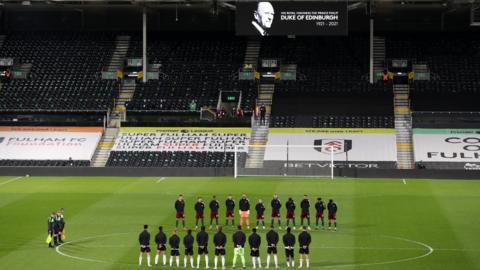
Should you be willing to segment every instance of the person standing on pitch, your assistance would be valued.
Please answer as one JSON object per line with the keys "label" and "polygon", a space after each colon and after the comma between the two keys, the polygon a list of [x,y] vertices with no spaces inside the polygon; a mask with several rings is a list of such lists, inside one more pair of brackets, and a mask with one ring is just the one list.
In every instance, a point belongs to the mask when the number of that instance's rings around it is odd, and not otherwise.
{"label": "person standing on pitch", "polygon": [[270,231],[266,234],[267,244],[267,257],[266,268],[269,268],[271,255],[273,255],[275,266],[275,268],[278,268],[277,243],[278,245],[279,237],[278,233],[274,230],[274,226],[272,224]]}
{"label": "person standing on pitch", "polygon": [[333,220],[334,227],[334,231],[338,230],[337,229],[336,214],[338,209],[337,204],[332,200],[334,199],[330,199],[328,205],[327,203],[328,215],[329,222],[328,225],[328,230],[331,230],[331,224]]}
{"label": "person standing on pitch", "polygon": [[218,221],[218,217],[219,203],[214,194],[213,197],[209,205],[210,211],[210,225],[209,229],[212,229],[213,221],[215,218],[217,228],[219,224]]}
{"label": "person standing on pitch", "polygon": [[198,228],[198,221],[201,220],[201,226],[204,226],[204,213],[205,205],[202,198],[200,197],[199,197],[197,202],[194,207],[194,209],[196,213],[196,223],[195,230],[199,229]]}
{"label": "person standing on pitch", "polygon": [[230,219],[231,221],[232,228],[234,225],[234,214],[235,202],[232,198],[232,196],[233,195],[229,194],[227,199],[225,203],[226,203],[226,221],[225,226],[227,226],[229,221]]}
{"label": "person standing on pitch", "polygon": [[205,231],[205,226],[201,226],[201,231],[197,234],[196,239],[198,247],[197,264],[197,268],[200,268],[200,265],[201,255],[205,255],[205,262],[206,268],[209,268],[208,255],[208,240],[209,236],[208,235]]}
{"label": "person standing on pitch", "polygon": [[184,216],[185,202],[181,193],[175,203],[176,217],[176,228],[178,228],[179,220],[181,220],[183,228],[185,228],[185,220]]}
{"label": "person standing on pitch", "polygon": [[325,207],[323,202],[321,198],[317,198],[317,201],[315,205],[316,213],[316,228],[318,231],[319,227],[319,219],[321,219],[322,230],[324,230],[324,213]]}
{"label": "person standing on pitch", "polygon": [[305,257],[306,267],[307,268],[311,267],[310,266],[309,253],[309,246],[311,242],[311,235],[307,232],[307,228],[304,226],[301,233],[299,234],[298,238],[300,249],[299,248],[300,259],[299,264],[299,268],[303,268],[303,257]]}
{"label": "person standing on pitch", "polygon": [[189,229],[187,232],[187,235],[184,236],[183,243],[185,248],[184,261],[184,266],[186,269],[187,265],[187,257],[189,257],[191,267],[194,268],[193,250],[193,246],[195,241],[194,237],[192,235],[192,230]]}
{"label": "person standing on pitch", "polygon": [[293,230],[297,229],[296,228],[295,217],[294,211],[295,212],[296,207],[295,203],[291,197],[290,197],[286,203],[286,208],[287,212],[286,219],[287,217],[286,225],[288,228],[290,220],[292,220],[293,226]]}
{"label": "person standing on pitch", "polygon": [[234,233],[232,237],[234,246],[234,253],[233,264],[232,268],[235,268],[236,262],[239,256],[242,262],[242,266],[244,269],[246,268],[245,261],[244,247],[246,242],[246,235],[243,233],[241,225],[238,225],[238,230]]}
{"label": "person standing on pitch", "polygon": [[275,219],[279,220],[278,221],[278,227],[279,231],[281,229],[280,210],[282,206],[277,194],[274,194],[274,196],[271,202],[272,212],[272,217],[271,224],[273,227]]}
{"label": "person standing on pitch", "polygon": [[[50,248],[54,248],[57,244],[56,240],[54,236],[55,217],[55,214],[53,211],[48,219],[48,234],[50,235],[51,239],[51,240],[48,244],[48,245]],[[53,242],[54,244],[51,243]]]}
{"label": "person standing on pitch", "polygon": [[59,243],[63,243],[62,236],[65,237],[64,231],[65,229],[64,211],[64,208],[60,208],[58,212],[57,211],[57,216],[56,220],[59,226],[59,232],[58,241]]}
{"label": "person standing on pitch", "polygon": [[258,262],[258,268],[261,268],[261,266],[260,251],[259,251],[261,243],[261,238],[257,233],[256,228],[253,228],[252,233],[249,237],[248,240],[250,248],[250,255],[252,258],[252,262],[254,270],[256,267],[256,262]]}
{"label": "person standing on pitch", "polygon": [[256,213],[256,226],[257,230],[260,222],[263,224],[263,229],[265,229],[265,223],[264,218],[265,206],[262,200],[260,199],[259,198],[258,202],[255,207]]}
{"label": "person standing on pitch", "polygon": [[304,197],[302,201],[301,202],[301,226],[305,225],[304,224],[304,219],[307,219],[308,229],[308,230],[312,229],[310,227],[310,203],[308,197],[308,195],[304,195]]}
{"label": "person standing on pitch", "polygon": [[240,224],[242,227],[244,220],[248,229],[250,226],[249,214],[250,212],[250,204],[246,194],[243,194],[242,197],[239,202]]}
{"label": "person standing on pitch", "polygon": [[58,216],[58,212],[54,212],[54,216],[53,231],[53,238],[55,246],[61,245],[59,244],[61,243],[60,240],[61,240],[60,233],[60,220]]}
{"label": "person standing on pitch", "polygon": [[163,227],[161,226],[159,226],[159,231],[156,235],[155,238],[155,242],[157,246],[157,252],[155,258],[155,265],[158,265],[159,256],[162,255],[163,266],[166,266],[167,259],[166,254],[166,247],[167,237],[163,231]]}
{"label": "person standing on pitch", "polygon": [[283,245],[284,243],[286,262],[287,268],[291,267],[294,268],[294,255],[295,237],[291,232],[291,228],[287,226],[287,231],[285,235],[284,233],[283,240]]}
{"label": "person standing on pitch", "polygon": [[222,232],[222,228],[220,225],[217,230],[219,231],[214,235],[213,241],[215,248],[214,269],[217,269],[218,259],[219,255],[221,258],[222,269],[225,269],[225,253],[226,255],[225,248],[227,240],[226,235]]}
{"label": "person standing on pitch", "polygon": [[180,243],[180,239],[178,235],[177,234],[177,229],[174,229],[173,232],[172,236],[169,239],[169,243],[171,250],[171,254],[169,262],[170,267],[172,267],[173,263],[173,259],[175,258],[177,268],[180,267],[180,251],[179,247]]}
{"label": "person standing on pitch", "polygon": [[142,264],[142,259],[145,252],[147,255],[147,263],[148,267],[151,267],[151,263],[150,262],[151,258],[150,257],[150,253],[151,251],[149,246],[150,244],[150,234],[148,231],[148,225],[144,225],[143,228],[144,228],[142,232],[139,235],[140,252],[139,259],[139,266],[143,265]]}

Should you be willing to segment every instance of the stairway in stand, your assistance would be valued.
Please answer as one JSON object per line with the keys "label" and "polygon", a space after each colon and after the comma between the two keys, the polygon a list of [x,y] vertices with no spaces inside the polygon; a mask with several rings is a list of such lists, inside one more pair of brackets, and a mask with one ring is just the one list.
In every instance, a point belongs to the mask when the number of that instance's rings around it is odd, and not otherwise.
{"label": "stairway in stand", "polygon": [[258,106],[265,105],[266,109],[266,116],[265,123],[261,123],[259,119],[252,119],[252,132],[248,151],[248,155],[246,161],[246,168],[262,168],[263,166],[265,151],[265,147],[267,144],[269,131],[270,117],[271,108],[272,100],[274,89],[274,84],[260,84],[259,88],[259,92],[258,96],[257,101]]}
{"label": "stairway in stand", "polygon": [[414,169],[414,164],[413,142],[412,133],[412,119],[410,107],[409,91],[410,91],[408,84],[394,84],[393,88],[394,96],[394,103],[395,125],[396,132],[397,154],[397,169]]}
{"label": "stairway in stand", "polygon": [[119,127],[107,127],[101,139],[93,156],[92,161],[92,167],[105,167],[106,163],[107,163],[110,152],[114,144],[117,135],[119,131]]}
{"label": "stairway in stand", "polygon": [[253,38],[252,38],[248,40],[246,49],[245,51],[244,64],[248,64],[255,65],[258,63],[258,59],[260,52],[261,44],[260,40]]}
{"label": "stairway in stand", "polygon": [[[114,108],[109,114],[107,126],[94,154],[91,163],[93,167],[104,167],[108,159],[111,150],[113,146],[121,125],[121,121],[125,120],[125,102],[130,101],[133,96],[135,89],[135,80],[123,82],[120,86],[118,99],[116,99]],[[115,49],[106,71],[115,72],[121,70],[129,48],[130,42],[130,36],[117,36]]]}
{"label": "stairway in stand", "polygon": [[381,37],[375,36],[373,40],[373,65],[374,75],[377,74],[385,69],[385,38]]}
{"label": "stairway in stand", "polygon": [[108,66],[107,67],[107,71],[114,72],[116,72],[122,68],[125,59],[128,51],[129,50],[130,40],[130,36],[118,36],[116,37],[115,46],[115,50],[110,61]]}
{"label": "stairway in stand", "polygon": [[[108,126],[115,127],[120,127],[121,120],[124,120],[125,110],[125,103],[131,100],[132,97],[135,90],[135,81],[124,81],[119,87],[119,96],[115,101],[115,105],[109,117],[109,121]],[[106,69],[111,72],[116,72],[122,69],[130,44],[130,36],[122,35],[121,36],[117,36],[115,44],[115,50]]]}

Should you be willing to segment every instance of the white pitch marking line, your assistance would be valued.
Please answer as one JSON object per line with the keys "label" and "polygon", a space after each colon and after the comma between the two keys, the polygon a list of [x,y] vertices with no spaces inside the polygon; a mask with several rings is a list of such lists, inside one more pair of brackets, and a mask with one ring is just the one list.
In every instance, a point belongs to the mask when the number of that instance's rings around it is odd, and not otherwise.
{"label": "white pitch marking line", "polygon": [[406,186],[406,180],[404,179],[402,179],[404,185],[405,184]]}
{"label": "white pitch marking line", "polygon": [[158,183],[166,179],[164,178],[166,177],[162,177],[155,182]]}
{"label": "white pitch marking line", "polygon": [[13,182],[22,178],[24,177],[22,176],[18,177],[16,177],[0,183],[0,186]]}

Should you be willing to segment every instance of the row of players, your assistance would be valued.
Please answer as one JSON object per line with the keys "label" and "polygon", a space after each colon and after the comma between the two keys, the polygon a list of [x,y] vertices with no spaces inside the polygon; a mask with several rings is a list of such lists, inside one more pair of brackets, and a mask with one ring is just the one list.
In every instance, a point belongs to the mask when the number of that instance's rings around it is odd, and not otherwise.
{"label": "row of players", "polygon": [[[322,229],[325,229],[324,216],[324,210],[328,209],[328,220],[329,218],[328,228],[330,231],[332,220],[334,225],[334,230],[336,230],[336,214],[338,210],[337,204],[330,198],[326,208],[321,198],[318,198],[314,206],[316,213],[316,229],[319,229],[319,220],[321,220]],[[240,226],[245,222],[248,229],[250,225],[250,201],[244,193],[239,201]],[[179,221],[185,228],[185,201],[181,193],[175,202],[176,218],[176,226],[178,229]],[[281,229],[280,211],[282,207],[282,204],[276,193],[270,203],[272,210],[271,226],[274,225],[275,220],[277,220],[279,229]],[[293,225],[294,230],[296,226],[295,217],[296,202],[290,197],[285,204],[286,212],[286,226],[288,227],[291,220]],[[230,193],[225,201],[226,213],[226,218],[225,227],[231,221],[232,226],[234,226],[234,212],[236,204]],[[301,213],[300,217],[301,221],[302,227],[306,218],[309,230],[310,228],[310,202],[307,194],[300,203]],[[210,228],[211,230],[214,220],[218,228],[218,221],[220,205],[215,194],[209,204],[210,212]],[[256,216],[256,228],[261,224],[265,229],[265,205],[260,198],[255,206]],[[204,216],[205,204],[200,196],[194,206],[196,214],[196,224],[195,229],[198,229],[199,221],[204,225]]]}
{"label": "row of players", "polygon": [[[201,231],[197,234],[195,239],[192,234],[192,230],[189,229],[183,239],[183,244],[185,248],[184,263],[183,267],[187,268],[187,259],[189,259],[191,268],[200,268],[201,255],[205,255],[205,268],[209,268],[208,251],[209,235],[205,230],[205,226],[201,226]],[[238,226],[238,230],[232,235],[232,239],[234,251],[234,255],[231,268],[235,268],[237,259],[240,258],[243,268],[246,269],[245,254],[244,248],[247,241],[247,237],[243,231],[241,226]],[[222,227],[218,226],[217,231],[213,237],[213,242],[215,250],[214,265],[214,269],[217,269],[219,256],[221,259],[221,267],[225,270],[225,259],[227,239],[226,235],[222,231]],[[279,235],[271,225],[271,229],[266,233],[267,249],[266,269],[270,267],[271,256],[277,269],[279,266],[277,252],[277,248],[279,240]],[[308,232],[305,225],[298,237],[299,251],[300,255],[299,268],[302,268],[304,258],[306,267],[310,268],[309,247],[311,243],[311,236]],[[253,268],[261,268],[260,247],[262,241],[260,236],[257,231],[254,227],[248,238],[248,242],[250,249],[250,253]],[[286,233],[283,235],[282,240],[285,251],[287,268],[291,267],[295,267],[294,255],[294,251],[296,243],[296,238],[291,232],[291,228],[287,227]],[[166,253],[167,245],[167,237],[163,230],[161,225],[155,237],[157,251],[154,262],[156,267],[158,265],[160,256],[162,256],[163,262],[163,266],[167,266],[167,257]],[[147,256],[147,265],[151,268],[150,245],[150,234],[148,231],[148,225],[144,225],[144,229],[139,236],[140,252],[138,264],[142,266],[142,260],[145,253]],[[177,269],[180,265],[180,243],[181,241],[175,228],[172,234],[168,239],[168,243],[170,247],[170,253],[169,266],[172,267],[175,259]],[[198,247],[198,252],[196,266],[194,264],[194,243],[196,240]]]}

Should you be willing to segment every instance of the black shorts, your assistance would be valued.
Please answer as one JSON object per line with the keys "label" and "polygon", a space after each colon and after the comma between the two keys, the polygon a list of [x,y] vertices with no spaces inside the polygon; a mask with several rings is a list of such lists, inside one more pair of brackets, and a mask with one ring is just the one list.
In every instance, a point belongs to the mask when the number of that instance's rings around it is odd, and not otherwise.
{"label": "black shorts", "polygon": [[171,252],[171,256],[180,256],[180,253],[178,249],[172,249]]}
{"label": "black shorts", "polygon": [[141,245],[140,250],[142,253],[144,252],[148,253],[152,251],[151,250],[149,246],[144,246],[142,247]]}
{"label": "black shorts", "polygon": [[215,248],[215,256],[224,256],[226,253],[224,248]]}
{"label": "black shorts", "polygon": [[294,256],[294,249],[285,249],[285,255],[286,257],[290,257],[293,258]]}
{"label": "black shorts", "polygon": [[204,247],[198,247],[198,255],[203,255],[203,254],[207,255],[208,253],[208,247],[206,246]]}
{"label": "black shorts", "polygon": [[193,247],[188,247],[190,248],[185,248],[185,255],[188,256],[193,256]]}
{"label": "black shorts", "polygon": [[304,247],[300,247],[299,252],[300,254],[304,254],[308,255],[309,253],[309,247],[303,248]]}
{"label": "black shorts", "polygon": [[277,254],[277,247],[268,247],[267,249],[267,253],[270,254]]}
{"label": "black shorts", "polygon": [[259,257],[260,255],[260,253],[258,249],[254,250],[252,249],[250,253],[250,256],[253,257]]}
{"label": "black shorts", "polygon": [[166,246],[163,244],[159,244],[161,245],[157,245],[157,250],[160,251],[166,251]]}

